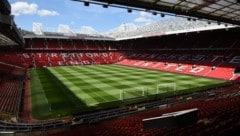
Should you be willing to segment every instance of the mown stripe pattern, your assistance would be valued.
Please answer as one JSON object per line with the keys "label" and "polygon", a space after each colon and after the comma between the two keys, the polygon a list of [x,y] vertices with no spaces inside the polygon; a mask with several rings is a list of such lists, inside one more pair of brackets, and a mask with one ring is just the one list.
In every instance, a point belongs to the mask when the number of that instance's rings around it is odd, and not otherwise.
{"label": "mown stripe pattern", "polygon": [[[120,97],[120,90],[123,90],[132,88],[141,87],[148,88],[148,93],[152,94],[156,93],[156,88],[157,84],[168,83],[176,83],[177,87],[177,92],[189,88],[200,87],[213,84],[217,84],[224,81],[222,81],[190,76],[157,71],[150,70],[116,65],[89,65],[85,66],[72,66],[52,67],[46,68],[32,69],[32,73],[34,73],[36,79],[36,73],[38,73],[38,77],[41,82],[41,86],[39,83],[32,84],[32,92],[40,92],[35,86],[40,86],[45,94],[45,96],[48,100],[48,104],[44,104],[49,107],[49,116],[59,115],[63,115],[71,113],[76,112],[87,107],[96,106],[99,104],[104,103],[115,101],[118,101]],[[38,103],[37,105],[32,105],[36,109],[43,106]],[[42,97],[33,97],[33,101]],[[35,116],[38,117],[38,114]]]}

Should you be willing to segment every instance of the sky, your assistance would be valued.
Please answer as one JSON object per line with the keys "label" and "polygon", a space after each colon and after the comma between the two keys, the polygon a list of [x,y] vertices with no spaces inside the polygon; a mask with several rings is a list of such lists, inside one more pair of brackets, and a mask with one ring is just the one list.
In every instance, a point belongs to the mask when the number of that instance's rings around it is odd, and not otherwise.
{"label": "sky", "polygon": [[63,25],[68,27],[76,32],[80,30],[82,26],[83,27],[87,26],[92,28],[101,33],[106,32],[119,26],[122,24],[131,23],[140,26],[146,25],[160,20],[161,19],[160,15],[155,16],[150,13],[145,12],[141,11],[133,11],[132,13],[128,13],[126,9],[115,8],[113,7],[103,8],[103,6],[90,4],[89,8],[85,6],[82,2],[77,2],[69,0],[20,0],[22,1],[16,0],[8,0],[12,7],[12,14],[15,16],[14,19],[18,27],[23,29],[32,31],[32,24],[35,22],[43,24],[43,30],[48,31],[57,31],[58,25]]}

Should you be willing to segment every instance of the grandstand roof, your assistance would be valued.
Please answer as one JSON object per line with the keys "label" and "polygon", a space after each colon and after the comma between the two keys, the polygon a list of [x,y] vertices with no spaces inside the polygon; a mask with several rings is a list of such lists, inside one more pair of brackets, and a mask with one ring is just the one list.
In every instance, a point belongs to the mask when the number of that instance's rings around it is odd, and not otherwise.
{"label": "grandstand roof", "polygon": [[222,24],[220,25],[216,23],[207,24],[209,23],[205,21],[196,20],[191,21],[184,18],[174,17],[176,18],[171,18],[163,20],[144,26],[140,27],[135,30],[131,31],[116,32],[109,33],[109,35],[113,36],[117,39],[115,40],[120,40],[133,39],[147,37],[152,37],[166,35],[177,34],[182,33],[197,32],[209,30],[221,29],[225,29],[234,28],[235,26],[230,25],[226,25]]}
{"label": "grandstand roof", "polygon": [[112,41],[116,40],[114,38],[100,35],[94,35],[96,36],[92,35],[80,34],[74,33],[74,35],[69,35],[64,33],[54,32],[42,32],[44,33],[40,35],[33,33],[35,32],[25,31],[27,30],[22,30],[23,36],[25,38],[42,38],[49,39],[47,38],[52,39],[75,39],[92,40],[99,40],[108,41]]}
{"label": "grandstand roof", "polygon": [[86,3],[90,3],[103,5],[107,5],[117,7],[130,9],[137,10],[143,10],[151,12],[154,14],[161,14],[162,12],[166,12],[175,14],[180,15],[195,17],[199,19],[203,19],[214,20],[218,22],[222,22],[229,23],[237,25],[240,25],[240,0],[133,0],[111,0],[111,2],[108,1],[110,0],[72,0]]}
{"label": "grandstand roof", "polygon": [[23,44],[24,41],[21,34],[14,21],[13,16],[9,13],[11,13],[11,7],[7,0],[1,0],[0,3],[0,46],[16,45],[20,45]]}

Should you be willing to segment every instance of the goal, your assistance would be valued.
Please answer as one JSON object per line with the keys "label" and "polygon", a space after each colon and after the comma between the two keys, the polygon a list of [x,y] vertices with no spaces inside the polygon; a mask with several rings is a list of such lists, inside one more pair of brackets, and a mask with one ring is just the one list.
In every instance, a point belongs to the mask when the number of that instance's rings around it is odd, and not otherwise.
{"label": "goal", "polygon": [[148,94],[148,92],[146,88],[142,87],[133,87],[135,88],[130,88],[122,90],[120,90],[120,100],[124,100],[135,99],[143,98],[147,96]]}
{"label": "goal", "polygon": [[170,92],[175,92],[176,90],[176,83],[164,83],[162,84],[157,84],[157,92],[156,93],[158,94]]}

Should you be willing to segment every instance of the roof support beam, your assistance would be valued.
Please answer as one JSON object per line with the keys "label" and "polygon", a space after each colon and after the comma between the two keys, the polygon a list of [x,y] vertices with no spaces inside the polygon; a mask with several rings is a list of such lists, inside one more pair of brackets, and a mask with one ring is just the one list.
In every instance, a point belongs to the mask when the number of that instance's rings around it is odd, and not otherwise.
{"label": "roof support beam", "polygon": [[[227,18],[221,17],[199,12],[199,11],[194,8],[189,10],[185,10],[180,7],[182,6],[173,7],[162,5],[157,4],[156,5],[157,1],[151,2],[152,3],[146,1],[136,0],[135,1],[129,0],[112,0],[110,4],[123,5],[127,7],[135,7],[145,9],[149,9],[162,12],[166,12],[179,15],[190,16],[196,17],[201,19],[205,19],[214,20],[220,22],[230,23],[231,24],[240,25],[240,21],[232,19],[233,18]],[[108,0],[88,0],[88,2],[97,3],[99,4],[100,2],[104,3],[108,3],[110,1]],[[209,0],[205,3],[207,4],[211,4],[218,1],[219,0]],[[74,1],[82,2],[85,0],[71,0]],[[203,8],[204,5],[198,8]]]}

